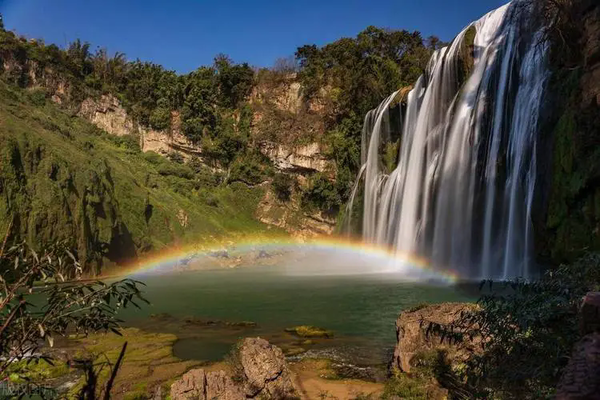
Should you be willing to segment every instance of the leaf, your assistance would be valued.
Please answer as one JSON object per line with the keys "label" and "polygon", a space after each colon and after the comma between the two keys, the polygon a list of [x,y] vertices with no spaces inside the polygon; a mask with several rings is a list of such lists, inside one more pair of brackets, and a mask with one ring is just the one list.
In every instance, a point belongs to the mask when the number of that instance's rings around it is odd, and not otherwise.
{"label": "leaf", "polygon": [[123,336],[121,332],[118,330],[114,328],[110,328],[111,331],[119,336]]}
{"label": "leaf", "polygon": [[45,336],[45,332],[44,328],[42,324],[38,324],[38,327],[40,331],[40,336],[43,337]]}
{"label": "leaf", "polygon": [[50,347],[53,347],[54,343],[54,340],[52,336],[51,335],[47,335],[46,337],[48,341]]}

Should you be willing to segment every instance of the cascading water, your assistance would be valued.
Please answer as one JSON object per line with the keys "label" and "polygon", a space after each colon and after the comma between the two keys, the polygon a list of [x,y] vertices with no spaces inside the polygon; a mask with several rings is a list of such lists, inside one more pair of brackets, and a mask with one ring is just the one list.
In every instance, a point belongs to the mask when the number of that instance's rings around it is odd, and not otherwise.
{"label": "cascading water", "polygon": [[532,233],[531,215],[536,175],[536,149],[537,123],[545,86],[549,75],[546,65],[547,46],[543,40],[543,28],[532,29],[535,11],[531,2],[516,0],[482,17],[463,30],[449,46],[435,51],[425,72],[418,80],[406,98],[400,119],[402,124],[398,165],[389,175],[383,169],[380,155],[383,146],[390,141],[390,105],[405,94],[397,91],[366,116],[362,140],[362,167],[348,207],[351,211],[359,183],[364,180],[363,236],[365,240],[392,247],[401,252],[415,253],[429,258],[436,267],[453,269],[464,277],[502,279],[531,276]]}

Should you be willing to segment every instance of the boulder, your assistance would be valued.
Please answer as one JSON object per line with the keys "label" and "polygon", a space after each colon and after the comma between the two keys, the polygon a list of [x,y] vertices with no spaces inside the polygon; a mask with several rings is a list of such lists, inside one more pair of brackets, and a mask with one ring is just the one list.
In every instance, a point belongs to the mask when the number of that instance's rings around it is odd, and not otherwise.
{"label": "boulder", "polygon": [[586,336],[575,345],[572,355],[566,368],[565,369],[558,385],[556,399],[561,400],[590,399],[600,399],[600,333],[593,333]]}
{"label": "boulder", "polygon": [[239,349],[239,360],[243,373],[245,393],[247,397],[253,398],[259,396],[263,398],[278,399],[288,399],[297,397],[297,392],[292,379],[292,375],[286,363],[282,350],[263,339],[259,338],[245,338]]}
{"label": "boulder", "polygon": [[396,331],[397,341],[391,366],[405,372],[410,372],[412,366],[411,362],[415,356],[433,350],[445,350],[449,361],[452,362],[464,360],[470,352],[474,351],[474,343],[468,340],[461,343],[456,343],[449,340],[441,340],[439,336],[425,333],[430,323],[445,325],[449,325],[457,321],[463,311],[473,310],[476,306],[468,303],[444,303],[422,306],[401,313],[396,322]]}
{"label": "boulder", "polygon": [[595,332],[600,332],[600,292],[590,292],[584,297],[580,311],[580,330],[583,336],[584,335]]}
{"label": "boulder", "polygon": [[188,372],[180,379],[172,384],[170,394],[171,400],[210,400],[214,399],[227,400],[237,400],[250,398],[273,399],[289,399],[298,398],[296,389],[293,382],[292,375],[286,363],[282,350],[261,338],[248,338],[243,340],[236,353],[233,377],[224,371],[206,372],[202,369],[195,369]]}

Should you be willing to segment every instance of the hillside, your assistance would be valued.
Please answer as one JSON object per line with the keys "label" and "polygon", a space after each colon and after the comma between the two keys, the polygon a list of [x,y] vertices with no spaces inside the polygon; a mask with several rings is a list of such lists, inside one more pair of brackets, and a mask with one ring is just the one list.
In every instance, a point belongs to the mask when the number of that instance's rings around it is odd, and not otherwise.
{"label": "hillside", "polygon": [[142,153],[136,141],[129,137],[112,136],[80,118],[60,110],[39,91],[22,89],[0,82],[0,129],[2,142],[0,160],[0,231],[4,233],[10,228],[11,234],[38,244],[58,240],[65,241],[77,251],[81,260],[86,260],[91,274],[105,260],[116,262],[130,258],[142,252],[176,243],[182,244],[202,240],[206,241],[246,234],[267,234],[267,226],[254,219],[254,212],[264,193],[264,187],[251,187],[239,182],[220,186],[213,172],[200,164],[195,171],[192,166],[172,161],[153,152]]}

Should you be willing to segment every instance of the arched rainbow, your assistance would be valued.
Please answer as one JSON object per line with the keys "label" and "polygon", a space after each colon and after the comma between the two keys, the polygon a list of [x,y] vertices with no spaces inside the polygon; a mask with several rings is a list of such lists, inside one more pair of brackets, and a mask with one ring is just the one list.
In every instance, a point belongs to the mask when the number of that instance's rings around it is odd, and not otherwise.
{"label": "arched rainbow", "polygon": [[323,251],[353,253],[377,257],[390,262],[401,263],[418,270],[426,272],[427,276],[449,283],[454,283],[459,280],[459,276],[453,271],[433,268],[430,262],[425,258],[410,254],[402,253],[382,247],[369,244],[359,241],[336,237],[321,237],[311,240],[301,241],[288,237],[257,237],[242,239],[236,242],[231,241],[219,244],[197,244],[185,246],[176,246],[152,253],[135,261],[119,271],[119,275],[126,276],[172,267],[180,265],[193,258],[210,256],[224,250],[238,254],[251,251],[262,250],[293,250],[312,249]]}

